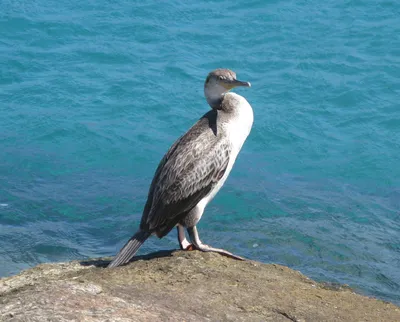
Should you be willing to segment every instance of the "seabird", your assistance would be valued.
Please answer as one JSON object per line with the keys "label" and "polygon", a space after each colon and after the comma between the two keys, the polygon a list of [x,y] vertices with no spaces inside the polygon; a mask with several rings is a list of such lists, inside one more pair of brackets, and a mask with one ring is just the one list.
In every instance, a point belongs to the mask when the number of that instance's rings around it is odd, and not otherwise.
{"label": "seabird", "polygon": [[[244,259],[225,250],[211,247],[201,242],[196,226],[203,214],[205,208],[224,184],[232,168],[237,156],[250,132],[253,122],[253,110],[245,98],[235,93],[229,92],[232,88],[240,86],[251,87],[250,83],[237,80],[234,72],[228,69],[216,69],[208,74],[204,87],[204,93],[208,103],[212,109],[204,115],[182,136],[172,145],[159,164],[151,184],[138,231],[133,235],[108,266],[113,267],[119,266],[129,261],[149,236],[155,235],[161,238],[168,234],[177,225],[179,248],[190,250],[195,249],[207,252],[216,252],[237,259]],[[185,234],[185,227],[188,232],[191,244],[187,240]]]}

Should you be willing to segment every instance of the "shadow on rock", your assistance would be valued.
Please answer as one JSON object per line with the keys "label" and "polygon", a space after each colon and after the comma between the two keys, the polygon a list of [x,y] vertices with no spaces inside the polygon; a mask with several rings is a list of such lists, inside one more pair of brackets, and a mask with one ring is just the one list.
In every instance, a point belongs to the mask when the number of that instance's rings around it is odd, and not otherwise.
{"label": "shadow on rock", "polygon": [[[131,260],[127,263],[123,265],[123,266],[136,261],[143,260],[150,260],[158,258],[171,257],[172,255],[176,250],[172,250],[166,250],[154,252],[146,255],[136,256]],[[81,266],[93,266],[102,268],[106,268],[111,261],[111,259],[107,258],[99,258],[99,259],[80,261]]]}

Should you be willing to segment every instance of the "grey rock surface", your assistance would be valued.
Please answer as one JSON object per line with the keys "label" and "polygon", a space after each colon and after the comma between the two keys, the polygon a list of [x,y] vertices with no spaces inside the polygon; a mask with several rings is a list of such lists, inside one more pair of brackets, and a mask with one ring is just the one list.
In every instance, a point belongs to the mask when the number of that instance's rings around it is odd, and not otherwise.
{"label": "grey rock surface", "polygon": [[110,259],[99,259],[80,262],[45,264],[26,270],[15,276],[0,279],[0,321],[185,321],[358,321],[400,321],[400,308],[395,305],[354,293],[350,288],[341,286],[332,287],[327,284],[315,282],[298,272],[283,266],[249,261],[238,261],[210,253],[174,251],[176,252],[162,252],[140,257],[126,266],[110,269],[104,269]]}

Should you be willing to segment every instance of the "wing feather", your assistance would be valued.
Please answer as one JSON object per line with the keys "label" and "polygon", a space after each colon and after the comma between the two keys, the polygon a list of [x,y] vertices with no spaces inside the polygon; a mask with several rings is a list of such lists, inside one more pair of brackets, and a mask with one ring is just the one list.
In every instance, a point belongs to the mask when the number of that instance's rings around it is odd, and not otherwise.
{"label": "wing feather", "polygon": [[144,211],[140,228],[150,231],[156,231],[160,238],[177,224],[181,217],[195,207],[200,200],[207,196],[224,174],[229,162],[230,146],[221,136],[215,134],[216,111],[210,111],[201,119],[183,136],[173,145],[161,161],[157,169],[150,189],[148,199]]}

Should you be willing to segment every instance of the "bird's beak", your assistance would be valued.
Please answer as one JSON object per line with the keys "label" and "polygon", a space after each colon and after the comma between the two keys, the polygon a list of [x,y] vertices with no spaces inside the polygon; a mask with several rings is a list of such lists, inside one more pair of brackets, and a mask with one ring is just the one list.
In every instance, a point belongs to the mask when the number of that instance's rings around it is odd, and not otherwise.
{"label": "bird's beak", "polygon": [[245,82],[237,80],[235,80],[234,83],[234,87],[240,86],[247,87],[251,87],[251,83],[249,82]]}
{"label": "bird's beak", "polygon": [[241,86],[244,87],[251,87],[251,86],[250,82],[245,82],[237,80],[233,80],[228,83],[224,83],[224,87],[228,89],[229,90],[233,88]]}

